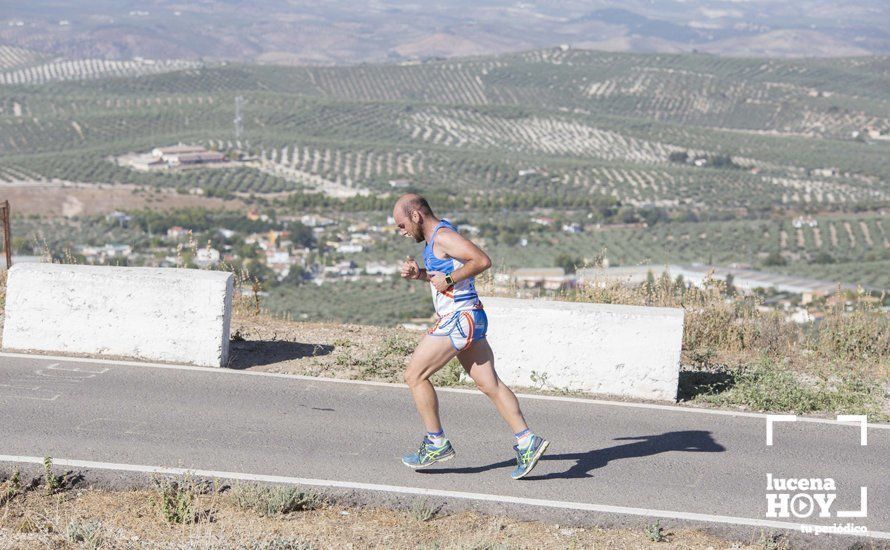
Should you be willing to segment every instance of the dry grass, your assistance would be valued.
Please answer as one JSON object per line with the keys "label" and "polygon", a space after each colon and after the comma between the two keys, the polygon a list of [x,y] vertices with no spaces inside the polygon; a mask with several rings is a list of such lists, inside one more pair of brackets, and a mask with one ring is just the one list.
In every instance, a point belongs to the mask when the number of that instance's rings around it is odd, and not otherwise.
{"label": "dry grass", "polygon": [[199,207],[211,209],[244,210],[245,202],[238,199],[231,200],[179,193],[174,189],[147,187],[124,184],[95,184],[79,183],[62,185],[43,182],[34,182],[30,184],[15,186],[4,186],[3,190],[4,198],[9,200],[14,207],[16,215],[26,216],[33,215],[45,216],[55,218],[73,216],[88,216],[106,214],[116,210],[122,211],[146,208],[154,210],[173,210],[181,208]]}
{"label": "dry grass", "polygon": [[710,279],[700,288],[686,287],[665,276],[633,289],[616,284],[594,284],[565,294],[560,298],[577,301],[683,308],[685,313],[682,351],[687,381],[698,379],[704,382],[697,387],[686,388],[689,397],[717,405],[738,405],[759,410],[869,414],[874,420],[887,420],[890,416],[890,400],[885,398],[883,385],[890,382],[890,317],[863,293],[834,296],[835,305],[826,308],[824,317],[816,324],[800,325],[786,319],[782,312],[762,307],[757,297],[728,292],[724,282]]}
{"label": "dry grass", "polygon": [[203,514],[197,522],[179,524],[167,522],[157,508],[155,492],[150,490],[108,491],[89,489],[48,496],[39,491],[31,491],[17,496],[3,506],[0,515],[0,547],[14,549],[51,548],[289,548],[582,548],[758,548],[764,535],[755,535],[748,545],[732,543],[695,530],[662,527],[663,542],[653,542],[650,529],[603,529],[595,527],[570,527],[540,522],[531,522],[470,512],[442,513],[420,519],[411,511],[349,506],[329,503],[307,509],[300,508],[284,513],[273,513],[239,505],[238,498],[231,490],[220,492],[212,489],[194,496],[194,507]]}
{"label": "dry grass", "polygon": [[[680,398],[705,404],[768,411],[832,414],[838,413],[867,414],[876,421],[890,421],[890,318],[876,302],[863,293],[833,296],[835,306],[825,306],[823,319],[816,323],[801,326],[786,319],[782,312],[763,307],[758,297],[733,293],[722,280],[710,279],[700,288],[686,286],[663,275],[637,287],[611,282],[598,282],[556,295],[556,299],[583,302],[681,308],[685,310]],[[523,290],[514,288],[501,291],[501,295],[515,296]],[[496,293],[489,280],[486,290],[489,295]]]}
{"label": "dry grass", "polygon": [[890,318],[862,293],[850,296],[838,295],[838,306],[826,308],[825,319],[809,328],[787,320],[781,311],[763,308],[758,297],[728,291],[724,282],[716,279],[707,279],[702,288],[688,287],[663,275],[652,283],[632,287],[613,282],[603,283],[597,282],[557,295],[556,299],[582,302],[682,308],[685,312],[683,347],[683,363],[697,367],[748,365],[764,357],[791,362],[791,366],[804,370],[817,370],[826,363],[862,361],[872,367],[874,376],[890,376]]}
{"label": "dry grass", "polygon": [[7,282],[7,277],[8,273],[4,270],[5,271],[0,272],[0,315],[4,314],[5,310],[5,305]]}

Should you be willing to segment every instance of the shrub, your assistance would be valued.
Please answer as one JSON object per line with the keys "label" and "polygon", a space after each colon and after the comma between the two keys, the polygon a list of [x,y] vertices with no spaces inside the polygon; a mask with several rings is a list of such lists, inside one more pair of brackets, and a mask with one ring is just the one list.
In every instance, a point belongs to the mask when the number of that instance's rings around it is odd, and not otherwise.
{"label": "shrub", "polygon": [[434,518],[438,513],[441,507],[436,507],[430,504],[427,499],[417,499],[412,503],[411,514],[414,519],[420,522],[427,522]]}
{"label": "shrub", "polygon": [[462,382],[462,377],[465,372],[460,362],[456,357],[450,361],[430,379],[434,386],[459,386]]}
{"label": "shrub", "polygon": [[843,296],[836,295],[836,305],[831,307],[814,332],[811,348],[824,358],[842,361],[860,360],[873,361],[886,364],[890,356],[890,317],[878,308],[861,299],[855,301],[853,311],[845,311]]}
{"label": "shrub", "polygon": [[661,542],[665,541],[664,532],[663,528],[659,521],[654,522],[656,523],[648,524],[645,529],[645,533],[647,537],[650,541],[655,542]]}
{"label": "shrub", "polygon": [[597,281],[560,296],[571,301],[684,308],[685,312],[683,343],[684,361],[696,367],[708,367],[718,364],[743,364],[764,354],[770,357],[783,357],[791,352],[799,339],[800,328],[784,318],[780,311],[759,311],[755,297],[731,294],[724,282],[716,279],[706,279],[702,287],[686,287],[681,281],[662,275],[636,287],[629,287],[616,282],[601,283]]}
{"label": "shrub", "polygon": [[323,505],[323,497],[311,491],[304,492],[295,487],[281,486],[264,486],[256,484],[237,484],[233,490],[233,495],[238,506],[243,509],[253,511],[262,516],[272,516],[316,509]]}
{"label": "shrub", "polygon": [[105,540],[104,533],[104,528],[101,522],[97,521],[78,520],[74,520],[68,523],[66,530],[66,535],[69,541],[76,543],[81,543],[86,548],[93,550],[100,548],[103,544]]}
{"label": "shrub", "polygon": [[155,491],[154,503],[158,508],[165,521],[176,524],[187,524],[197,522],[198,516],[196,509],[196,499],[199,491],[192,479],[187,475],[182,475],[178,479],[160,478],[153,479]]}

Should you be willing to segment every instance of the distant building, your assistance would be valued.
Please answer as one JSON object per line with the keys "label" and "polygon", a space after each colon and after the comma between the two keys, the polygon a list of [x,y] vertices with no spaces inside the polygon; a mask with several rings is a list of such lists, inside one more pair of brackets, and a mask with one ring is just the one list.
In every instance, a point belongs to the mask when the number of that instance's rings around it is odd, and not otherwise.
{"label": "distant building", "polygon": [[798,229],[806,227],[814,228],[818,226],[818,222],[812,217],[807,217],[802,216],[795,218],[792,222],[793,227]]}
{"label": "distant building", "polygon": [[[738,291],[748,292],[758,289],[770,289],[802,295],[802,302],[807,303],[817,296],[829,296],[839,288],[845,291],[856,291],[856,285],[798,277],[754,270],[700,265],[640,265],[602,268],[586,268],[578,271],[579,284],[596,284],[603,285],[612,283],[625,284],[635,286],[645,283],[650,271],[657,280],[665,271],[673,280],[682,275],[684,283],[701,287],[706,279],[725,281],[728,275],[732,276],[733,285]],[[864,288],[869,291],[878,291],[874,288]]]}
{"label": "distant building", "polygon": [[128,158],[128,163],[134,170],[147,171],[205,164],[228,163],[228,159],[223,153],[207,150],[206,147],[180,144],[175,146],[153,148],[150,153],[139,154]]}
{"label": "distant building", "polygon": [[280,271],[288,267],[294,263],[291,255],[285,251],[275,251],[269,250],[266,254],[266,264],[275,271]]}
{"label": "distant building", "polygon": [[221,163],[229,162],[227,158],[223,153],[208,151],[200,152],[188,153],[173,155],[164,155],[163,159],[171,166],[206,164]]}
{"label": "distant building", "polygon": [[203,267],[214,266],[218,264],[220,259],[220,252],[213,248],[203,248],[196,251],[195,262],[198,266]]}
{"label": "distant building", "polygon": [[410,187],[412,183],[411,180],[405,179],[394,179],[388,181],[389,185],[393,188],[402,189]]}
{"label": "distant building", "polygon": [[356,263],[349,261],[342,261],[333,266],[325,266],[324,271],[325,275],[336,277],[347,277],[356,275]]}
{"label": "distant building", "polygon": [[179,144],[175,146],[162,147],[154,148],[151,152],[152,156],[158,158],[162,158],[166,155],[178,155],[192,153],[198,153],[207,151],[205,147],[201,146],[192,146]]}
{"label": "distant building", "polygon": [[[518,287],[525,288],[541,288],[547,290],[558,290],[572,287],[575,283],[575,277],[571,275],[567,275],[562,267],[553,267],[551,268],[520,268],[515,270],[507,276],[506,282],[514,284]],[[495,281],[502,284],[505,282],[504,278],[499,278]]]}
{"label": "distant building", "polygon": [[395,265],[391,265],[377,262],[368,262],[365,268],[365,272],[369,275],[393,275],[399,272],[399,267]]}
{"label": "distant building", "polygon": [[583,228],[580,224],[574,223],[568,224],[563,224],[562,229],[565,232],[571,234],[575,234],[583,232]]}
{"label": "distant building", "polygon": [[119,244],[107,244],[102,246],[80,246],[75,249],[90,263],[101,263],[110,259],[121,258],[127,258],[131,256],[133,248],[129,245]]}
{"label": "distant building", "polygon": [[175,240],[179,240],[187,236],[190,231],[179,226],[173,226],[168,229],[166,234],[168,239]]}
{"label": "distant building", "polygon": [[127,227],[132,217],[124,213],[118,211],[114,211],[106,216],[106,221],[116,223],[122,227]]}
{"label": "distant building", "polygon": [[313,215],[305,215],[300,218],[301,223],[309,227],[325,227],[336,224],[335,220],[321,216]]}
{"label": "distant building", "polygon": [[821,168],[813,169],[811,173],[816,176],[825,177],[833,177],[839,175],[839,170],[835,166],[830,168]]}
{"label": "distant building", "polygon": [[336,247],[336,251],[340,253],[358,253],[363,251],[364,247],[361,245],[346,243],[344,244],[340,244]]}

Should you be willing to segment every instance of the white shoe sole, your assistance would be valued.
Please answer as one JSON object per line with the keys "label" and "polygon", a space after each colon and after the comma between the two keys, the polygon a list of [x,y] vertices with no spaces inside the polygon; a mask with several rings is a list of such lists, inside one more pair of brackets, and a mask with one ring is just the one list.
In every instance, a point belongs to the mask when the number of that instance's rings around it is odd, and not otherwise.
{"label": "white shoe sole", "polygon": [[456,456],[456,453],[453,453],[445,457],[423,465],[414,465],[408,464],[403,461],[403,464],[408,467],[414,469],[422,469],[433,465],[437,463],[444,462],[450,460]]}

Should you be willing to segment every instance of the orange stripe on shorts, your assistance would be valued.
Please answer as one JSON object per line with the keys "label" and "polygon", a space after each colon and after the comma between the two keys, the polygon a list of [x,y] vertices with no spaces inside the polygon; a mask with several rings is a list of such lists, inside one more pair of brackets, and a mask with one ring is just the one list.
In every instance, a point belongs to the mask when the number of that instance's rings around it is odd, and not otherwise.
{"label": "orange stripe on shorts", "polygon": [[469,312],[465,311],[461,314],[466,317],[468,321],[469,325],[469,329],[467,335],[467,342],[465,346],[460,350],[462,351],[468,348],[473,341],[474,323],[472,315]]}

